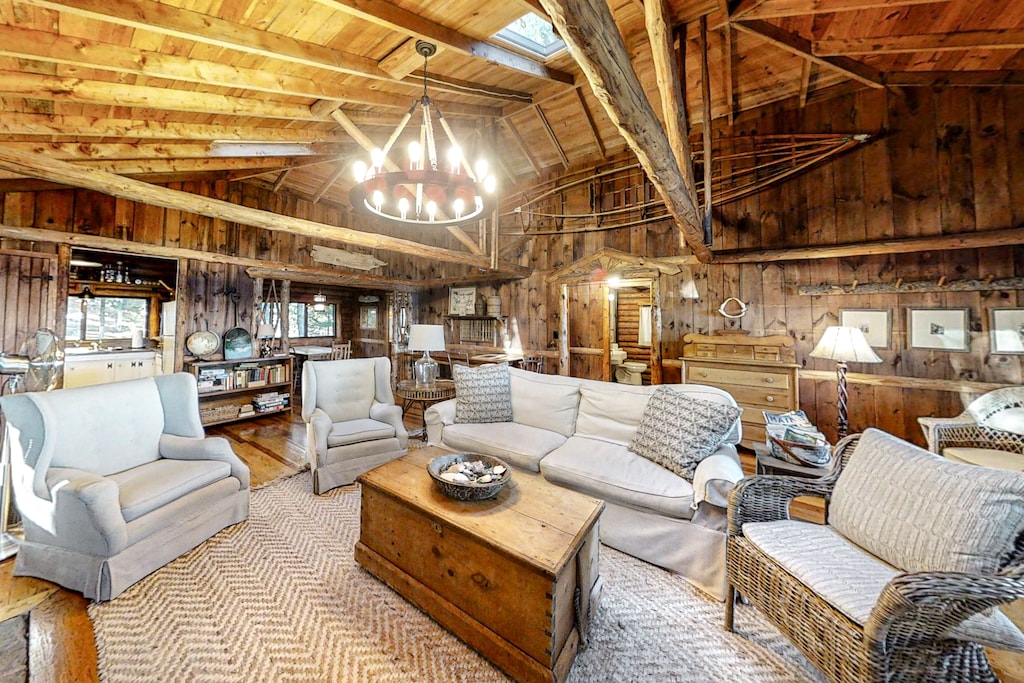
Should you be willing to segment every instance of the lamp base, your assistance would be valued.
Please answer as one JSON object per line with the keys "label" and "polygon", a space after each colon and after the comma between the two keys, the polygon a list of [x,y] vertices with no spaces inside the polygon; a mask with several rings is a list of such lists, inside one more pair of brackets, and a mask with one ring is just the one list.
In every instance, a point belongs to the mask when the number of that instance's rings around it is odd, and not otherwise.
{"label": "lamp base", "polygon": [[414,366],[415,386],[420,387],[433,386],[436,382],[438,371],[438,365],[436,361],[431,358],[428,351],[424,351],[424,355],[415,362]]}

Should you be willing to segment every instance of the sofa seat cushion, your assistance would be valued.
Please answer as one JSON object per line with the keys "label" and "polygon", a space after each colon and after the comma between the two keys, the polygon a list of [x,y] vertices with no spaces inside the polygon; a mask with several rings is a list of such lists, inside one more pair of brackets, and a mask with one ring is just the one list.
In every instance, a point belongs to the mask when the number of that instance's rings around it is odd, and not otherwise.
{"label": "sofa seat cushion", "polygon": [[333,424],[327,439],[327,444],[330,448],[379,439],[386,439],[396,436],[394,427],[386,423],[366,418]]}
{"label": "sofa seat cushion", "polygon": [[691,519],[694,490],[691,484],[681,477],[630,451],[624,446],[597,439],[573,436],[563,445],[550,453],[540,462],[540,470],[547,481],[629,508],[651,512],[677,519]]}
{"label": "sofa seat cushion", "polygon": [[942,455],[952,461],[974,465],[1017,471],[1024,471],[1024,454],[993,449],[964,447],[950,447],[943,450]]}
{"label": "sofa seat cushion", "polygon": [[[865,625],[883,590],[890,580],[902,572],[849,541],[830,527],[793,520],[743,524],[742,533],[757,548],[770,557],[815,594],[861,626]],[[998,609],[972,616],[950,632],[949,637],[1002,649],[1020,650],[1024,645],[1024,634]]]}
{"label": "sofa seat cushion", "polygon": [[829,513],[829,524],[851,541],[903,571],[946,571],[991,574],[1019,558],[1024,550],[1020,545],[1024,528],[1024,473],[971,466],[953,462],[876,429],[866,429],[835,485]]}
{"label": "sofa seat cushion", "polygon": [[125,521],[129,522],[184,496],[230,476],[230,465],[224,461],[159,459],[109,476],[119,487],[119,502]]}
{"label": "sofa seat cushion", "polygon": [[554,449],[565,443],[566,438],[558,433],[512,422],[499,422],[497,423],[459,423],[446,426],[443,435],[444,445],[455,450],[490,455],[497,457],[516,467],[533,472],[539,472],[539,462]]}

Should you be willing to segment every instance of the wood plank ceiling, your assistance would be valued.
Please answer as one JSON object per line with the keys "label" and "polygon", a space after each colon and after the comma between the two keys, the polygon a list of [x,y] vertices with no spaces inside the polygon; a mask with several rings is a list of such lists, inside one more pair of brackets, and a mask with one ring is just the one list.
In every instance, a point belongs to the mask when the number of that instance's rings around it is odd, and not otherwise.
{"label": "wood plank ceiling", "polygon": [[[347,205],[352,160],[365,155],[359,140],[382,144],[422,88],[422,62],[411,46],[419,37],[439,44],[439,53],[429,61],[429,91],[466,145],[493,158],[505,188],[527,186],[547,173],[587,166],[627,147],[571,55],[564,51],[544,61],[503,45],[490,36],[529,11],[544,13],[537,0],[480,3],[476,0],[237,0],[0,0],[0,146],[157,183],[200,178],[217,178],[256,183],[308,199]],[[703,121],[699,19],[706,21],[711,116],[732,118],[737,112],[784,99],[799,104],[848,88],[932,85],[974,86],[1024,83],[1024,3],[1001,0],[666,0],[670,28],[685,39],[685,106],[691,126]],[[607,0],[629,56],[656,113],[662,112],[643,0]],[[0,170],[0,191],[41,186],[29,175]],[[217,141],[281,144],[240,146],[222,149]],[[549,0],[559,6],[577,4],[569,0]]]}

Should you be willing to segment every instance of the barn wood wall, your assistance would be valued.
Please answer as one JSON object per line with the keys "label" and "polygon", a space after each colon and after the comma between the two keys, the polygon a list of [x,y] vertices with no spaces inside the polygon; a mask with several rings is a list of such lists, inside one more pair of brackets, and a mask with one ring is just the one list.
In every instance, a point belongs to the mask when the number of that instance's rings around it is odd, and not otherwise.
{"label": "barn wood wall", "polygon": [[[999,229],[1024,225],[1024,92],[1016,88],[951,90],[907,89],[904,96],[865,90],[799,109],[761,111],[739,117],[732,129],[717,129],[716,134],[811,132],[881,132],[880,138],[799,177],[715,210],[714,249],[796,247]],[[890,348],[878,351],[884,363],[851,365],[851,372],[900,378],[1020,384],[1024,378],[1024,356],[990,354],[988,337],[990,308],[1024,306],[1020,292],[945,292],[926,294],[800,296],[798,286],[825,283],[879,282],[1024,276],[1024,246],[740,265],[713,265],[693,268],[700,300],[680,300],[681,276],[662,276],[664,359],[679,358],[687,332],[709,333],[737,323],[716,314],[721,300],[734,295],[751,305],[739,326],[753,334],[787,334],[795,338],[797,359],[809,370],[833,371],[832,363],[807,357],[826,326],[838,323],[840,308],[891,309],[893,322]],[[538,269],[531,278],[497,286],[517,336],[512,343],[555,354],[559,318],[559,286],[545,282],[544,275],[608,246],[649,257],[679,254],[677,231],[662,222],[627,229],[536,237],[520,254],[520,262]],[[874,425],[923,444],[916,418],[923,415],[956,415],[976,393],[851,383],[851,430]],[[907,307],[965,307],[971,309],[971,345],[968,354],[909,349],[906,340]],[[603,347],[599,286],[570,285],[570,345],[597,350]],[[801,379],[801,406],[831,434],[835,419],[835,383],[830,379]],[[600,378],[600,362],[588,355],[572,354],[572,373]],[[585,184],[556,198],[558,206],[583,207],[591,200]],[[443,316],[445,291],[426,296],[425,316]],[[663,381],[679,381],[679,369],[668,365]]]}

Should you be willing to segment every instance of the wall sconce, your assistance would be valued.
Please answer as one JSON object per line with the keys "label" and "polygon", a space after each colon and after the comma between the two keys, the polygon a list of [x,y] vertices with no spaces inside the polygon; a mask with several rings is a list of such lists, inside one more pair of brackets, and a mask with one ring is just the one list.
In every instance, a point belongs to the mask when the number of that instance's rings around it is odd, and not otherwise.
{"label": "wall sconce", "polygon": [[90,286],[86,284],[79,295],[79,297],[84,300],[91,300],[95,298]]}

